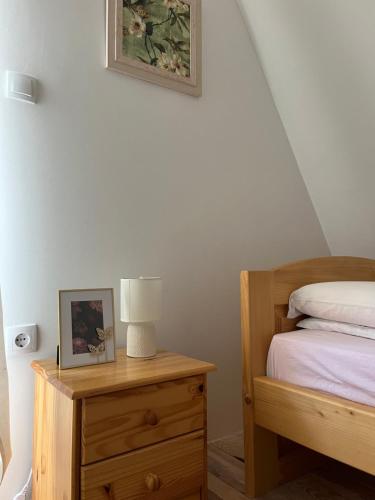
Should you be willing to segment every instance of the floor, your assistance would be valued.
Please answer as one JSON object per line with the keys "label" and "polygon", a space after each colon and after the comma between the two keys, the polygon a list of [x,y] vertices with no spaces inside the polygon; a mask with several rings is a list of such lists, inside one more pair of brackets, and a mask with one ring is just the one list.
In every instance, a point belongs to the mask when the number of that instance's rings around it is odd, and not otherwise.
{"label": "floor", "polygon": [[[351,468],[335,462],[329,469],[315,471],[287,484],[281,486],[257,500],[375,500],[375,478]],[[242,434],[238,434],[210,443],[208,449],[208,470],[209,500],[246,500],[244,493],[244,474],[243,455]]]}

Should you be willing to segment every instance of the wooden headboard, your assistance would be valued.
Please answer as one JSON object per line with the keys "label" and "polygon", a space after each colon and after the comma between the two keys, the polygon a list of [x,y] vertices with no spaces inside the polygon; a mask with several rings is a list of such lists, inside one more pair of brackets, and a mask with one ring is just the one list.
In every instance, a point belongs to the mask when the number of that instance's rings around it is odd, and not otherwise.
{"label": "wooden headboard", "polygon": [[265,375],[267,355],[273,334],[294,330],[298,320],[291,320],[286,318],[287,314],[289,297],[293,291],[307,284],[332,281],[375,281],[375,260],[353,257],[325,257],[292,263],[267,271],[241,271],[241,311],[242,349],[245,372],[251,377]]}

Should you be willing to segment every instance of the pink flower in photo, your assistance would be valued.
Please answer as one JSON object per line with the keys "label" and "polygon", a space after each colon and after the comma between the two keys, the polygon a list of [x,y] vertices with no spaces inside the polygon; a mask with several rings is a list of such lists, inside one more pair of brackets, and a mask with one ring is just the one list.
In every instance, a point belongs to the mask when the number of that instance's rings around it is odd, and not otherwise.
{"label": "pink flower in photo", "polygon": [[79,337],[75,337],[74,339],[73,337],[73,354],[81,354],[86,353],[88,352],[88,348],[87,341],[84,339]]}
{"label": "pink flower in photo", "polygon": [[98,312],[98,313],[102,313],[103,311],[102,301],[90,301],[89,304],[90,308]]}
{"label": "pink flower in photo", "polygon": [[73,336],[78,338],[83,337],[87,334],[88,330],[88,328],[86,324],[82,321],[78,321],[73,323]]}
{"label": "pink flower in photo", "polygon": [[77,318],[78,314],[82,312],[82,310],[80,306],[80,302],[77,302],[75,301],[71,303],[72,316],[74,320],[75,319]]}

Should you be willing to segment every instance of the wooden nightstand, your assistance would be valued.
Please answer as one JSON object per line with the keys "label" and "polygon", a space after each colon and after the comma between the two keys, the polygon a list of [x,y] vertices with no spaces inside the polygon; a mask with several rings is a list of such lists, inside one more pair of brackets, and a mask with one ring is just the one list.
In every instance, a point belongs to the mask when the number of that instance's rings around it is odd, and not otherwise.
{"label": "wooden nightstand", "polygon": [[115,363],[60,370],[54,360],[34,361],[32,366],[36,373],[33,460],[33,500],[125,500],[146,499],[165,500],[169,499],[200,500],[207,498],[206,469],[206,373],[215,369],[214,365],[177,354],[166,352],[159,353],[155,359],[128,359],[120,349]]}

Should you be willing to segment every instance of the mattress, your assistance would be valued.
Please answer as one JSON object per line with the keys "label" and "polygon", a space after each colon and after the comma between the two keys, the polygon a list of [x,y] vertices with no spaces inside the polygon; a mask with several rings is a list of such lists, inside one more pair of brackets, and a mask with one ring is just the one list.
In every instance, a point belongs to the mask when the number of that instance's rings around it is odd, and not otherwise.
{"label": "mattress", "polygon": [[267,375],[273,378],[308,388],[315,389],[357,402],[375,407],[375,340],[332,332],[313,330],[300,330],[276,335],[272,339],[268,356],[267,367]]}

